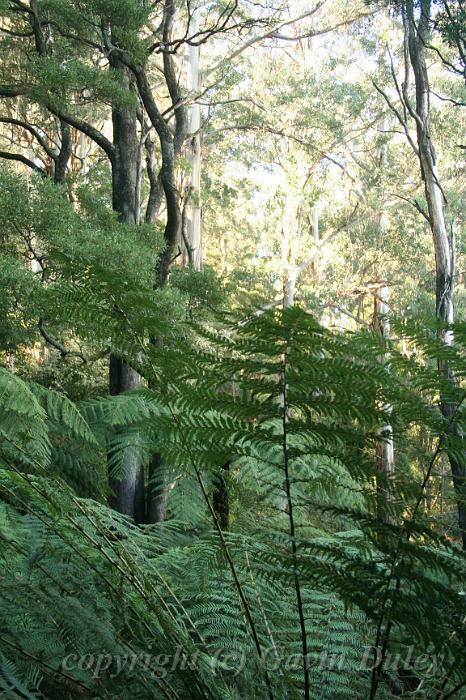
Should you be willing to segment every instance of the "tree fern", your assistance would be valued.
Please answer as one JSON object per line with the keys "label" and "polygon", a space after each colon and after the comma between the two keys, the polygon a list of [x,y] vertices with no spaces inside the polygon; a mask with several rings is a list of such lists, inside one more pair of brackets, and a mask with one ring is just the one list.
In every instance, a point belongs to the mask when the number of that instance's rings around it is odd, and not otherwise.
{"label": "tree fern", "polygon": [[[29,386],[10,373],[2,372],[2,402],[16,417],[1,424],[5,437],[0,487],[6,501],[0,520],[2,547],[0,590],[4,652],[19,670],[19,678],[37,668],[44,678],[41,688],[51,698],[80,692],[89,696],[195,698],[296,698],[393,697],[412,682],[425,699],[453,691],[464,679],[459,662],[465,640],[464,559],[459,549],[436,530],[435,517],[421,506],[426,480],[449,449],[462,448],[434,404],[438,383],[432,381],[418,330],[418,355],[408,358],[374,335],[339,335],[323,329],[303,311],[271,312],[221,331],[193,326],[174,346],[155,347],[133,332],[133,354],[151,385],[124,396],[95,398],[75,408],[55,393]],[[117,470],[122,451],[136,448],[144,459],[155,449],[162,453],[167,471],[169,520],[161,524],[137,526],[103,505],[104,492],[92,499],[80,497],[66,469],[52,468],[56,449],[75,458],[76,443],[82,444],[82,469],[106,468],[104,449],[110,442]],[[387,483],[389,520],[378,517],[375,451],[388,401],[397,457],[397,474]],[[230,530],[221,528],[212,498],[222,466],[229,460]],[[411,647],[415,657],[439,658],[434,674],[412,666],[406,672],[389,666],[389,655],[405,658]],[[433,454],[417,448],[412,438],[420,425],[438,445]],[[387,668],[372,670],[374,644],[385,660]],[[423,479],[408,466],[414,455],[424,470]],[[463,421],[463,406],[458,392],[456,420]],[[89,669],[75,660],[93,654]],[[455,371],[465,373],[459,354]],[[96,657],[105,658],[96,672]],[[302,649],[308,654],[306,674]],[[435,352],[451,352],[438,345]]]}
{"label": "tree fern", "polygon": [[2,654],[0,654],[0,697],[8,698],[10,700],[15,700],[21,698],[28,700],[36,700],[41,695],[30,691],[30,686],[34,690],[38,690],[40,683],[40,677],[37,671],[31,674],[28,683],[24,683],[17,678],[17,671],[15,665]]}

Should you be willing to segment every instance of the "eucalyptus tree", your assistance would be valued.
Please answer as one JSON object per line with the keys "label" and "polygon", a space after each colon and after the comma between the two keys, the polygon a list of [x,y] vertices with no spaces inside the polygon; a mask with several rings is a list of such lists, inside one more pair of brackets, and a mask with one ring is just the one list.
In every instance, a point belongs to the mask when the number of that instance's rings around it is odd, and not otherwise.
{"label": "eucalyptus tree", "polygon": [[[260,192],[258,196],[257,227],[262,227],[261,241],[256,244],[255,269],[264,269],[271,283],[263,304],[281,302],[285,296],[291,302],[299,281],[299,294],[311,285],[319,287],[316,271],[318,260],[338,235],[360,200],[351,170],[353,166],[349,153],[353,144],[372,128],[384,109],[372,98],[367,74],[359,72],[358,81],[352,73],[347,78],[352,60],[344,46],[349,40],[354,51],[359,51],[357,33],[369,29],[364,19],[346,32],[345,28],[320,39],[319,31],[303,40],[298,28],[264,46],[257,46],[244,61],[238,80],[240,88],[231,93],[235,103],[223,105],[221,94],[204,131],[205,152],[208,164],[210,149],[219,158],[219,145],[226,144],[226,158],[240,160],[246,174]],[[351,202],[343,207],[331,191],[350,193]],[[208,213],[205,225],[209,227]]]}
{"label": "eucalyptus tree", "polygon": [[[19,30],[15,33],[21,41],[19,70],[27,74],[27,80],[18,92],[37,101],[69,127],[74,127],[91,138],[104,152],[110,165],[112,189],[112,205],[122,223],[135,224],[137,219],[136,208],[136,196],[137,102],[132,88],[133,78],[129,70],[116,55],[109,55],[107,65],[101,70],[94,57],[97,45],[93,34],[100,32],[102,42],[109,41],[120,31],[140,26],[143,16],[140,9],[133,4],[128,13],[126,27],[122,19],[122,6],[115,7],[113,11],[99,17],[93,6],[79,8],[70,3],[42,3],[35,1],[28,6],[20,2],[14,2],[10,8],[11,33],[15,31],[13,23],[15,17],[19,17],[19,26],[30,26],[29,32]],[[112,501],[118,510],[139,520],[144,518],[142,466],[132,454],[125,470],[125,478],[121,480],[109,479],[115,494]],[[71,102],[75,90],[90,91],[93,97],[102,100],[106,91],[110,101],[113,138],[108,138],[87,119],[75,116]],[[116,354],[110,356],[110,393],[117,394],[137,386],[140,380],[138,373]],[[37,59],[30,61],[30,33],[34,39]],[[7,88],[0,90],[4,96],[10,96]],[[103,88],[99,91],[99,81]]]}
{"label": "eucalyptus tree", "polygon": [[[208,210],[206,216],[209,252],[218,240],[220,227],[238,238],[242,254],[252,242],[250,283],[261,296],[261,307],[289,302],[299,274],[296,299],[320,313],[324,307],[326,323],[370,325],[376,308],[377,324],[386,335],[388,309],[401,316],[428,311],[431,297],[433,256],[429,237],[419,213],[422,194],[416,153],[406,148],[399,124],[389,105],[373,90],[372,79],[385,93],[392,84],[390,57],[385,48],[387,40],[391,47],[402,44],[403,28],[379,14],[373,24],[356,25],[320,43],[314,60],[303,77],[298,37],[289,36],[286,47],[298,45],[298,50],[284,49],[280,41],[255,48],[243,61],[238,81],[242,88],[231,95],[237,102],[224,107],[220,93],[205,130],[205,156],[211,170],[217,167],[221,144],[225,146],[225,159],[240,161],[246,188],[255,187],[258,213],[234,223],[229,215],[222,221],[217,193],[222,191],[217,181],[208,198],[216,213],[216,225],[210,227]],[[438,100],[431,124],[443,159],[449,163],[447,189],[457,211],[461,194],[461,176],[455,146],[462,128],[452,118],[454,105]],[[393,468],[393,446],[390,440],[381,440],[380,447],[388,472]],[[225,189],[233,181],[228,163],[223,202],[231,209],[231,194],[241,201],[241,194]],[[219,270],[235,269],[233,260],[225,262],[226,247],[220,240]],[[320,226],[315,226],[315,201],[320,200]],[[439,82],[445,79],[445,71],[440,65],[435,78]],[[299,251],[296,230],[304,230]],[[296,206],[291,214],[288,206],[293,198]],[[315,264],[323,254],[327,260],[319,266]],[[352,73],[357,55],[357,77]],[[318,227],[321,241],[313,240]],[[246,270],[246,262],[241,258],[241,270]]]}
{"label": "eucalyptus tree", "polygon": [[[237,299],[260,300],[263,305],[299,298],[320,314],[325,309],[328,323],[346,318],[364,320],[366,297],[375,298],[380,276],[378,256],[383,256],[386,271],[394,277],[392,301],[402,307],[420,295],[409,279],[418,274],[428,281],[405,234],[420,236],[411,191],[416,153],[402,154],[396,134],[387,147],[387,174],[380,174],[376,156],[381,147],[378,125],[388,106],[375,95],[368,78],[377,61],[374,43],[381,17],[370,23],[375,10],[357,2],[349,15],[339,1],[290,8],[287,3],[264,7],[249,3],[179,4],[170,1],[151,3],[123,0],[113,3],[10,0],[4,4],[2,51],[7,56],[2,87],[5,128],[29,147],[18,154],[10,144],[1,154],[63,182],[66,176],[73,197],[78,133],[94,144],[87,159],[88,179],[98,183],[98,168],[111,185],[113,207],[121,221],[131,226],[143,220],[162,228],[165,246],[154,269],[153,286],[166,286],[172,265],[183,245],[183,206],[186,221],[199,219],[199,195],[189,197],[193,177],[198,180],[201,133],[208,172],[204,176],[206,252],[230,282]],[[143,512],[142,495],[135,496],[143,474],[139,463],[128,468],[128,482],[112,485],[123,493],[116,507],[132,514]],[[124,348],[114,348],[110,363],[112,393],[135,387],[140,380],[137,371],[125,362]],[[374,224],[381,194],[389,195],[390,225],[383,244]],[[202,45],[204,70],[186,85],[188,63],[179,56],[186,49],[195,63]],[[384,91],[390,80],[390,67],[380,70],[377,79]],[[235,267],[225,253],[241,248],[242,264]],[[355,55],[364,69],[353,73]],[[228,157],[228,176],[218,170]],[[235,200],[246,211],[230,211]],[[188,250],[199,247],[188,240]],[[397,159],[404,158],[401,173]],[[288,213],[283,221],[282,204]]]}
{"label": "eucalyptus tree", "polygon": [[[53,0],[10,0],[3,5],[3,48],[9,55],[6,83],[0,86],[0,94],[8,104],[5,119],[11,127],[27,130],[54,165],[54,180],[62,182],[70,168],[70,128],[77,130],[92,140],[105,155],[110,171],[113,207],[122,223],[133,225],[140,221],[140,207],[142,152],[145,147],[149,189],[145,219],[154,223],[163,201],[165,206],[164,225],[164,247],[154,271],[154,287],[166,285],[182,232],[181,193],[179,183],[180,161],[189,129],[188,102],[199,97],[196,91],[203,88],[197,82],[188,97],[180,81],[177,55],[186,43],[195,48],[217,34],[260,26],[271,27],[264,35],[293,22],[293,18],[282,21],[286,3],[269,11],[238,2],[210,4],[206,7],[178,6],[173,0],[151,3],[140,0],[122,0],[118,2],[73,2]],[[143,519],[142,465],[133,462],[127,465],[127,476],[119,482],[112,481],[117,509],[137,519]],[[140,381],[137,371],[126,363],[121,353],[113,352],[110,361],[110,391],[118,393],[134,388]],[[48,135],[27,120],[36,106],[60,124],[57,153],[49,144]],[[41,167],[25,155],[5,150],[0,155],[41,171]],[[12,99],[28,105],[22,120],[10,117]],[[224,57],[206,72],[216,82],[224,70],[226,63]],[[261,33],[236,47],[232,54],[237,57],[248,45],[262,38]],[[95,121],[110,119],[113,133],[108,137]],[[322,2],[302,16],[316,13]],[[152,138],[151,131],[157,135],[157,149]]]}
{"label": "eucalyptus tree", "polygon": [[[455,234],[456,222],[450,222],[451,230],[449,235],[445,209],[446,201],[440,180],[438,164],[430,124],[430,89],[426,55],[426,45],[429,34],[429,24],[431,17],[431,2],[424,0],[420,2],[420,15],[416,17],[414,3],[410,0],[406,4],[404,17],[406,56],[414,75],[415,91],[415,107],[409,102],[407,78],[403,86],[403,103],[408,113],[416,121],[417,151],[428,210],[428,222],[432,233],[435,252],[436,268],[436,314],[440,321],[449,326],[455,321],[453,298],[455,279],[455,267],[456,247]],[[460,439],[460,445],[450,451],[449,456],[458,502],[459,525],[464,547],[466,550],[466,447],[464,443],[465,437],[455,418],[458,410],[457,398],[446,385],[441,394],[441,409],[443,414],[449,421],[451,434]],[[446,383],[456,385],[456,380],[452,369],[447,362],[439,362],[439,370]],[[454,342],[451,330],[447,330],[444,337],[450,342]]]}
{"label": "eucalyptus tree", "polygon": [[[432,122],[430,71],[428,64],[427,53],[431,47],[431,25],[438,26],[434,18],[432,0],[407,0],[396,4],[400,11],[404,30],[403,46],[402,77],[398,77],[392,56],[390,54],[390,68],[395,95],[392,99],[380,86],[376,86],[399,123],[418,162],[419,174],[422,181],[426,208],[414,201],[416,208],[426,221],[431,232],[435,257],[435,314],[442,327],[441,334],[448,343],[454,344],[454,336],[448,328],[455,321],[454,294],[456,270],[456,218],[454,210],[450,217],[447,212],[448,202],[441,174]],[[438,364],[440,383],[440,408],[449,425],[449,430],[453,445],[449,455],[454,485],[457,496],[459,526],[464,546],[466,549],[466,452],[464,446],[464,438],[455,415],[462,406],[453,370],[444,359]],[[433,57],[442,57],[441,52],[433,50]],[[410,88],[410,80],[414,79],[414,96]],[[461,49],[461,42],[457,46]]]}
{"label": "eucalyptus tree", "polygon": [[[112,205],[122,223],[133,225],[139,221],[139,213],[136,209],[138,185],[141,175],[138,171],[138,139],[143,140],[149,134],[138,133],[138,118],[142,123],[140,102],[142,98],[149,99],[159,138],[162,165],[158,174],[153,172],[154,162],[148,162],[150,189],[146,218],[153,219],[152,209],[160,205],[160,186],[165,194],[167,213],[164,235],[165,247],[154,274],[154,284],[166,284],[170,264],[179,234],[181,218],[175,174],[176,158],[181,149],[186,131],[186,107],[180,104],[181,92],[176,78],[173,52],[165,51],[162,75],[175,109],[175,135],[161,116],[149,85],[145,63],[146,42],[139,36],[146,25],[161,21],[158,33],[154,30],[148,56],[165,43],[170,44],[176,10],[173,2],[157,3],[156,15],[151,17],[152,7],[137,2],[103,3],[32,2],[28,5],[17,0],[9,4],[4,21],[8,24],[6,46],[14,44],[16,52],[17,74],[24,76],[21,84],[3,86],[0,91],[5,98],[16,97],[36,103],[61,121],[61,148],[55,159],[55,181],[64,180],[70,154],[70,126],[93,139],[106,155],[111,171]],[[124,479],[110,479],[115,496],[112,501],[118,510],[139,520],[144,519],[143,469],[134,454],[126,466]],[[110,393],[117,394],[136,387],[140,381],[137,371],[128,365],[122,357],[115,353],[110,356]],[[97,117],[109,118],[110,107],[113,137],[109,138],[93,123]],[[26,122],[26,128],[36,136],[39,145],[50,151],[45,137],[34,127]],[[125,37],[125,63],[115,47]],[[86,102],[98,102],[97,115],[86,109]],[[86,95],[83,109],[88,112],[84,120],[79,105],[79,95]],[[138,97],[136,86],[137,79],[143,87]],[[37,58],[31,60],[31,48],[35,51]],[[16,120],[15,126],[23,128],[23,124]],[[136,70],[136,60],[143,62]]]}

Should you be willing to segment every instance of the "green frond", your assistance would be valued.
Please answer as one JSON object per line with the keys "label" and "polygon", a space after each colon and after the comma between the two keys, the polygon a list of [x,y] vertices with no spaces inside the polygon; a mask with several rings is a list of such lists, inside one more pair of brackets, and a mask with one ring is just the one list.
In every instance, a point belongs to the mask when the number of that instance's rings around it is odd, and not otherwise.
{"label": "green frond", "polygon": [[[140,362],[150,373],[151,385],[125,394],[82,401],[77,408],[63,397],[3,371],[2,400],[15,421],[2,417],[2,432],[26,454],[23,459],[6,447],[0,487],[7,500],[1,511],[0,614],[21,679],[45,660],[42,685],[53,698],[66,681],[53,673],[68,655],[109,654],[108,668],[96,675],[93,668],[72,668],[68,681],[93,692],[125,697],[267,698],[266,673],[274,697],[301,698],[303,685],[303,636],[307,641],[311,698],[323,700],[370,696],[371,651],[376,639],[388,635],[387,650],[392,654],[426,654],[440,659],[427,689],[448,675],[448,689],[461,682],[460,658],[465,641],[464,557],[438,528],[434,515],[423,505],[422,475],[432,459],[444,459],[449,452],[461,453],[462,436],[446,434],[447,421],[433,406],[434,387],[426,370],[369,334],[342,335],[321,329],[313,317],[296,308],[288,312],[270,312],[226,333],[193,327],[199,341],[193,350],[193,335],[171,348],[150,348]],[[103,504],[102,473],[124,476],[129,457],[147,465],[154,451],[160,454],[167,494],[168,521],[138,526]],[[376,466],[377,444],[390,438],[382,432],[389,421],[397,458],[397,473],[382,480]],[[227,484],[230,501],[230,530],[219,532],[219,520],[212,518],[217,490]],[[378,698],[392,698],[400,676],[389,668],[382,677]],[[438,447],[438,455],[412,439],[421,428]],[[122,654],[136,660],[114,674]],[[381,517],[380,487],[389,494]],[[29,661],[13,648],[19,643],[28,649]],[[169,665],[177,653],[185,663]],[[93,470],[101,476],[93,481],[87,475]],[[26,472],[27,459],[36,467]]]}

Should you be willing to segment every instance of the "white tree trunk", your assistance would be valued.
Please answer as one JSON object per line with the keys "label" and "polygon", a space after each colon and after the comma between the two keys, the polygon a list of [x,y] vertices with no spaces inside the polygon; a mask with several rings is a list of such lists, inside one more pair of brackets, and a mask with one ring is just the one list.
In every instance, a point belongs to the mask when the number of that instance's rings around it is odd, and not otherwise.
{"label": "white tree trunk", "polygon": [[[377,433],[379,438],[376,445],[377,491],[378,515],[383,522],[391,523],[393,520],[389,512],[392,499],[390,485],[390,479],[395,470],[393,431],[389,418],[392,412],[391,404],[385,403],[381,406],[387,417],[387,422],[381,426]],[[387,273],[382,265],[376,272],[380,286],[376,286],[372,291],[374,297],[372,327],[385,338],[390,338],[390,310],[389,299],[390,289],[386,283]],[[388,215],[385,208],[385,203],[382,197],[377,215],[378,221],[378,234],[379,244],[381,248],[388,234],[389,222]],[[382,175],[387,167],[388,146],[386,142],[382,142],[378,149],[377,156],[378,166]],[[382,134],[388,130],[388,120],[385,116],[380,123],[379,130]]]}
{"label": "white tree trunk", "polygon": [[[185,263],[191,264],[195,270],[199,271],[202,266],[202,232],[201,209],[201,108],[197,102],[190,105],[188,109],[189,118],[186,157],[190,165],[189,184],[186,190],[185,221],[185,239],[183,249]],[[198,94],[201,86],[200,61],[200,46],[189,45],[187,55],[187,91]],[[190,26],[190,35],[196,34],[199,28],[199,17],[200,13],[199,6],[193,8]]]}
{"label": "white tree trunk", "polygon": [[[448,237],[446,222],[444,198],[439,179],[437,160],[432,138],[430,123],[430,94],[429,79],[426,58],[426,47],[429,43],[431,4],[426,0],[421,0],[421,11],[419,17],[415,17],[415,5],[413,0],[407,0],[404,19],[406,47],[415,80],[416,98],[415,109],[409,104],[409,97],[405,94],[404,98],[411,115],[416,120],[418,154],[428,208],[429,222],[433,238],[436,266],[436,315],[440,321],[450,324],[454,321],[453,293],[454,289],[454,237]],[[464,447],[461,454],[458,449],[449,453],[454,487],[457,495],[458,517],[459,527],[464,549],[466,550],[466,463]],[[447,394],[441,395],[441,410],[444,417],[449,420],[448,430],[455,440],[465,440],[461,426],[455,418],[457,407]],[[440,375],[455,387],[458,383],[447,360],[438,360],[438,367]],[[453,333],[449,330],[442,333],[443,340],[451,346],[454,342]]]}
{"label": "white tree trunk", "polygon": [[297,279],[299,272],[296,262],[300,239],[301,231],[299,221],[299,204],[298,200],[290,186],[286,195],[284,215],[282,221],[282,248],[281,252],[282,260],[282,277],[283,299],[283,308],[290,308],[294,306]]}

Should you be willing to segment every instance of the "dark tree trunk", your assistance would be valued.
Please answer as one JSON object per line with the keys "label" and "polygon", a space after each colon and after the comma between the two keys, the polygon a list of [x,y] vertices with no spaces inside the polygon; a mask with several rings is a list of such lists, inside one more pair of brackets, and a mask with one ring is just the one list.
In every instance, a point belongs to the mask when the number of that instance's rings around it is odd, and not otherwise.
{"label": "dark tree trunk", "polygon": [[[46,100],[45,105],[60,121],[61,146],[58,155],[54,157],[54,180],[59,183],[64,182],[68,162],[72,149],[70,126],[74,127],[92,139],[104,150],[110,161],[112,169],[112,201],[114,210],[118,213],[120,222],[130,224],[136,223],[137,150],[137,113],[136,106],[123,107],[115,106],[112,111],[113,131],[113,144],[97,129],[75,116],[66,114]],[[109,482],[113,493],[109,499],[111,505],[118,511],[131,517],[138,522],[144,518],[144,472],[142,466],[134,455],[128,454],[125,472],[126,476],[121,480],[116,480],[109,474]],[[140,378],[137,372],[116,356],[112,355],[110,359],[109,374],[110,394],[118,394],[139,386]],[[30,0],[30,8],[28,12],[37,55],[42,58],[51,54],[51,42],[44,35],[37,0]],[[113,53],[110,59],[111,67],[120,72],[122,88],[130,92],[132,89],[132,73]],[[23,93],[10,90],[3,93],[9,96]],[[111,34],[110,27],[105,27],[104,32]]]}
{"label": "dark tree trunk", "polygon": [[59,152],[55,159],[54,168],[54,182],[63,184],[65,181],[68,164],[72,153],[72,143],[70,126],[62,120],[60,120],[60,138],[61,140]]}
{"label": "dark tree trunk", "polygon": [[[120,223],[136,224],[137,148],[137,112],[135,107],[114,107],[112,111],[114,153],[112,160],[112,197],[114,210],[118,212]],[[124,465],[125,475],[120,481],[109,475],[109,481],[112,492],[109,502],[117,511],[129,516],[136,522],[144,521],[144,469],[137,455],[129,452]],[[110,359],[109,372],[110,394],[115,395],[137,388],[141,381],[138,373],[120,358],[112,355]],[[114,58],[111,66],[121,72],[121,83],[126,90],[131,91],[131,75],[129,69]]]}
{"label": "dark tree trunk", "polygon": [[[144,471],[137,454],[129,452],[126,458],[125,469],[126,473],[125,478],[120,480],[109,475],[109,484],[112,492],[109,499],[109,504],[117,511],[132,518],[136,522],[144,522]],[[116,395],[135,388],[140,384],[140,377],[131,367],[122,360],[113,355],[110,358],[109,374],[110,378],[110,395]]]}
{"label": "dark tree trunk", "polygon": [[[54,168],[53,176],[56,184],[63,184],[65,181],[67,168],[72,152],[72,143],[70,126],[60,118],[60,148],[58,154],[53,156]],[[37,0],[30,0],[30,10],[29,17],[33,34],[36,51],[39,57],[44,58],[52,54],[52,42],[44,36],[43,27],[39,13],[38,3]]]}
{"label": "dark tree trunk", "polygon": [[164,193],[160,175],[157,171],[157,166],[155,156],[155,147],[149,133],[145,143],[146,151],[146,166],[150,187],[145,216],[146,223],[155,223],[163,200]]}
{"label": "dark tree trunk", "polygon": [[[113,143],[115,149],[112,166],[112,197],[114,210],[118,212],[120,221],[124,223],[135,224],[137,219],[136,212],[137,155],[138,148],[137,135],[137,116],[136,107],[114,107],[112,111],[113,137]],[[116,59],[112,59],[112,67],[119,69],[121,73],[121,82],[124,89],[131,91],[131,78],[129,70]]]}
{"label": "dark tree trunk", "polygon": [[[187,132],[187,112],[182,100],[175,63],[171,53],[163,52],[164,75],[172,103],[175,117],[175,130],[173,134],[165,118],[160,111],[154,98],[145,69],[137,66],[128,59],[127,63],[135,77],[140,97],[150,121],[158,136],[161,155],[161,169],[156,177],[152,142],[148,139],[146,143],[148,172],[151,189],[145,221],[154,221],[164,195],[166,206],[166,221],[164,233],[165,246],[158,263],[154,278],[154,288],[161,288],[167,284],[175,249],[181,237],[182,216],[176,174],[177,158],[180,154]],[[154,454],[149,469],[150,488],[148,492],[147,515],[149,522],[159,522],[165,518],[166,486],[163,477],[164,471],[160,454]],[[169,44],[176,12],[175,0],[164,0],[163,42]],[[152,342],[160,342],[159,338]]]}

